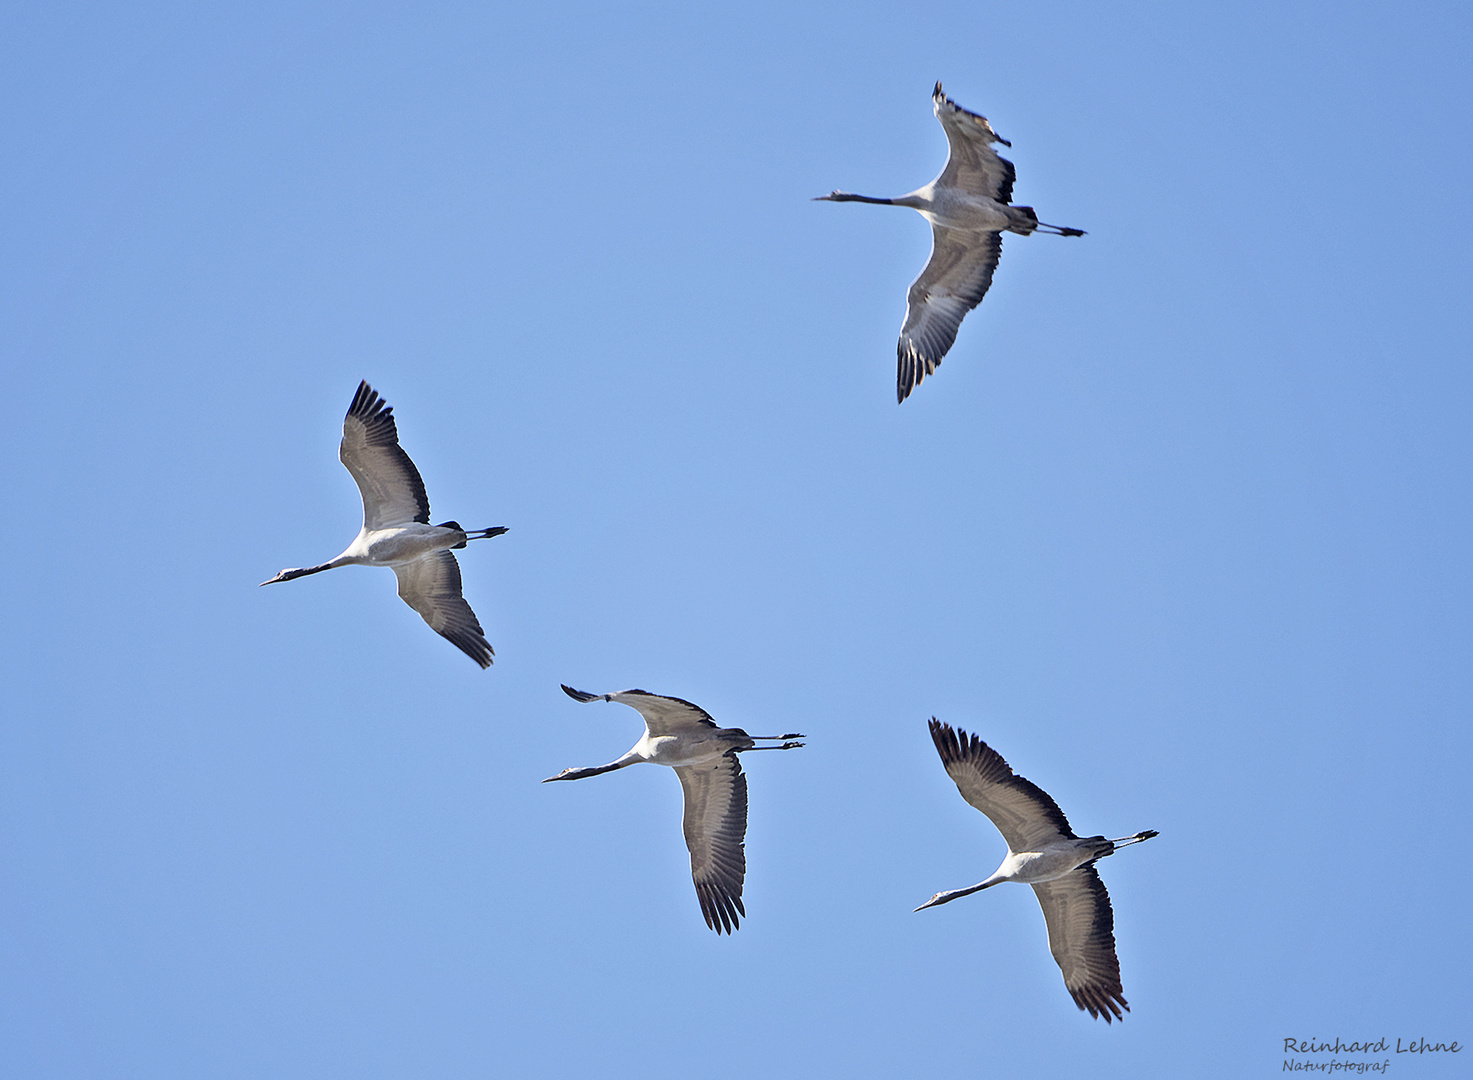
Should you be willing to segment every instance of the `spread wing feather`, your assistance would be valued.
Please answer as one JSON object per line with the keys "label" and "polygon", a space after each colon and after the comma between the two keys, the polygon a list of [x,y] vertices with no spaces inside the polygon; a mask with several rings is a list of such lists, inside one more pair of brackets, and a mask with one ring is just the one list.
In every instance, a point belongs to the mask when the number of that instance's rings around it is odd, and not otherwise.
{"label": "spread wing feather", "polygon": [[944,94],[939,81],[933,92],[934,111],[946,134],[949,146],[949,156],[945,167],[936,181],[938,185],[958,188],[973,194],[983,195],[1004,204],[1010,204],[1016,175],[1013,164],[996,153],[992,144],[1011,145],[994,131],[985,117],[962,108]]}
{"label": "spread wing feather", "polygon": [[370,530],[415,522],[429,525],[429,504],[422,479],[416,467],[398,443],[397,429],[392,410],[366,382],[362,380],[346,416],[340,448],[340,459],[358,484],[364,508],[364,528]]}
{"label": "spread wing feather", "polygon": [[955,730],[934,718],[929,722],[932,737],[945,768],[966,801],[987,816],[1001,832],[1013,852],[1037,851],[1049,843],[1076,838],[1064,814],[1049,795],[1030,781],[1016,775],[1002,757],[977,736]]}
{"label": "spread wing feather", "polygon": [[484,668],[491,666],[494,654],[473,611],[462,595],[462,578],[456,559],[449,550],[439,550],[412,562],[394,566],[400,597],[419,614],[430,627],[454,644]]}
{"label": "spread wing feather", "polygon": [[1123,994],[1113,931],[1113,914],[1108,894],[1094,866],[1090,864],[1078,868],[1061,878],[1033,885],[1046,919],[1051,951],[1062,972],[1066,986],[1079,1008],[1096,1018],[1123,1019],[1122,1009],[1130,1011]]}
{"label": "spread wing feather", "polygon": [[963,231],[933,225],[933,248],[929,262],[909,288],[907,313],[898,342],[897,399],[902,402],[928,374],[932,374],[954,343],[964,316],[979,304],[991,285],[1001,252],[1001,233]]}
{"label": "spread wing feather", "polygon": [[730,933],[739,927],[739,917],[745,917],[742,895],[745,872],[744,841],[748,810],[747,782],[735,753],[729,753],[710,763],[675,768],[684,790],[683,832],[691,857],[692,876],[705,921],[713,931]]}
{"label": "spread wing feather", "polygon": [[718,726],[706,711],[684,699],[653,694],[643,690],[633,689],[609,695],[609,699],[635,708],[644,719],[650,735],[655,736],[671,735],[694,728],[717,728]]}

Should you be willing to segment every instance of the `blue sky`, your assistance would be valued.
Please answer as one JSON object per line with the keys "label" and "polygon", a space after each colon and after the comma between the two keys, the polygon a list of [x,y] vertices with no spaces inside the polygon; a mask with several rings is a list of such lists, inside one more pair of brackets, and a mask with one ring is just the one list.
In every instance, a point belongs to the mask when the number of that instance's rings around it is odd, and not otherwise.
{"label": "blue sky", "polygon": [[[1038,1054],[1099,1077],[1277,1075],[1285,1037],[1471,1040],[1467,860],[1470,664],[1469,216],[1473,19],[1461,5],[752,5],[717,15],[675,5],[34,5],[1,11],[0,338],[7,392],[0,750],[0,1053],[14,1077],[784,1076],[1039,1075]],[[1011,886],[913,915],[933,892],[982,880],[1005,845],[946,779],[925,728],[931,715],[981,735],[1059,801],[1080,833],[1162,835],[1105,863],[1130,1016],[1110,1028],[1076,1011],[1052,962],[1032,891]],[[936,375],[896,406],[893,345],[930,233],[913,212],[808,201],[834,188],[897,195],[933,178],[947,151],[928,96],[935,79],[1013,142],[1017,199],[1087,238],[1009,237],[994,286]],[[461,554],[466,590],[498,655],[483,673],[400,604],[387,571],[350,568],[266,591],[258,581],[336,555],[358,528],[358,493],[335,457],[342,416],[360,377],[385,394],[440,519],[511,530]],[[569,702],[559,682],[602,693],[636,686],[697,701],[725,725],[810,736],[802,752],[751,757],[746,922],[731,939],[705,929],[689,879],[676,777],[654,768],[541,787],[543,776],[617,757],[641,731],[633,711]],[[1458,1076],[1463,1061],[1400,1057],[1398,1075]]]}

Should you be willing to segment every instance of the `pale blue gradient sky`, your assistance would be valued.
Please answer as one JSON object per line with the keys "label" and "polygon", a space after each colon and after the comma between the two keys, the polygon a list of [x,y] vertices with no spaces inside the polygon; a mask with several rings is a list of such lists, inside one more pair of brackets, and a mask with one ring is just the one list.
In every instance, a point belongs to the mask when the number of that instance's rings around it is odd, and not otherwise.
{"label": "pale blue gradient sky", "polygon": [[[0,1054],[13,1077],[1039,1076],[1037,1054],[1097,1077],[1278,1075],[1285,1036],[1472,1038],[1465,827],[1470,815],[1470,169],[1473,19],[1462,5],[816,5],[786,2],[712,15],[674,6],[37,5],[0,12],[0,339],[7,392],[0,750]],[[925,731],[931,714],[982,736],[1059,800],[1080,832],[1163,834],[1105,863],[1131,1016],[1110,1028],[1074,1010],[1029,889],[1004,888],[915,915],[916,903],[990,873],[1004,844],[947,781]],[[894,401],[894,339],[930,234],[913,212],[809,202],[832,188],[899,195],[936,175],[946,151],[928,96],[935,79],[1013,142],[1018,201],[1087,238],[1008,238],[994,287],[939,371],[901,408]],[[466,589],[498,654],[484,674],[401,605],[388,572],[350,569],[263,591],[257,581],[338,553],[358,527],[358,494],[335,457],[342,415],[360,377],[386,395],[440,519],[512,530],[462,554]],[[542,776],[615,757],[639,734],[634,712],[573,704],[559,682],[601,692],[637,686],[698,701],[726,725],[809,734],[804,751],[749,758],[748,920],[730,940],[705,929],[689,880],[675,777],[653,767],[544,788]],[[1395,1061],[1404,1077],[1459,1076],[1463,1061]]]}

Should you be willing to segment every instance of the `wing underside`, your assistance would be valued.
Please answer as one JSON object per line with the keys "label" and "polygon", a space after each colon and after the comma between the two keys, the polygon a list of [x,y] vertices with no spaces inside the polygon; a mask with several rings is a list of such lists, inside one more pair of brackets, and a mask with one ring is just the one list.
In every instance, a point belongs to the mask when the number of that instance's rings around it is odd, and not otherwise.
{"label": "wing underside", "polygon": [[671,735],[699,728],[715,729],[719,727],[707,712],[696,705],[683,699],[655,694],[635,689],[609,695],[609,699],[629,706],[637,710],[645,721],[649,733],[653,736]]}
{"label": "wing underside", "polygon": [[371,530],[414,522],[429,524],[429,504],[422,479],[415,465],[398,443],[397,429],[392,410],[364,380],[359,387],[345,419],[339,458],[357,482],[364,507],[364,528]]}
{"label": "wing underside", "polygon": [[1066,986],[1079,1008],[1107,1021],[1123,1018],[1122,1010],[1130,1011],[1123,993],[1113,931],[1113,914],[1108,894],[1094,866],[1086,865],[1077,868],[1063,877],[1033,886],[1045,916],[1051,951],[1062,972]]}
{"label": "wing underside", "polygon": [[747,820],[747,783],[736,754],[731,752],[711,763],[676,768],[684,793],[683,831],[690,854],[693,881],[707,926],[719,933],[732,933],[745,915],[742,899],[745,870],[744,840]]}
{"label": "wing underside", "polygon": [[463,597],[461,573],[454,555],[448,550],[441,550],[414,561],[394,567],[400,597],[423,618],[430,627],[468,655],[483,668],[491,666],[494,654],[472,609]]}
{"label": "wing underside", "polygon": [[939,82],[933,93],[934,111],[948,139],[949,155],[946,165],[936,181],[936,185],[956,188],[972,194],[982,195],[1004,204],[1011,203],[1016,174],[1013,163],[997,154],[993,147],[994,143],[1010,144],[995,133],[986,117],[962,108],[943,93]]}
{"label": "wing underside", "polygon": [[897,399],[902,402],[926,376],[932,374],[953,345],[963,318],[981,302],[991,285],[1001,252],[1001,234],[997,232],[976,232],[933,226],[933,248],[929,262],[907,292],[907,314],[898,340]]}
{"label": "wing underside", "polygon": [[944,766],[965,800],[992,820],[1014,852],[1038,851],[1050,843],[1075,838],[1066,817],[1051,797],[1036,785],[1014,773],[1005,760],[976,735],[969,735],[933,718],[930,722],[930,732]]}

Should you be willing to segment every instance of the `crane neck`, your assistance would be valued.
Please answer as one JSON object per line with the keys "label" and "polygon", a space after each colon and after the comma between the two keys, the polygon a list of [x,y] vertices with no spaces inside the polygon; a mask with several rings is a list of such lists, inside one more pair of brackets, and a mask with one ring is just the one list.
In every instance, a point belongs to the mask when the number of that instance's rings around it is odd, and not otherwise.
{"label": "crane neck", "polygon": [[928,902],[915,909],[917,911],[947,903],[955,899],[975,893],[1000,883],[1008,878],[995,875],[986,881],[970,887],[938,893]]}
{"label": "crane neck", "polygon": [[335,560],[328,563],[306,568],[284,569],[273,578],[261,583],[262,585],[288,581],[334,568],[342,564]]}
{"label": "crane neck", "polygon": [[895,205],[896,200],[888,198],[871,197],[857,194],[842,192],[835,192],[822,198],[828,201],[842,202],[847,201],[886,205]]}
{"label": "crane neck", "polygon": [[616,770],[633,764],[644,759],[626,755],[618,760],[609,764],[595,767],[571,768],[567,769],[555,776],[546,779],[541,782],[548,782],[566,780],[575,780]]}

